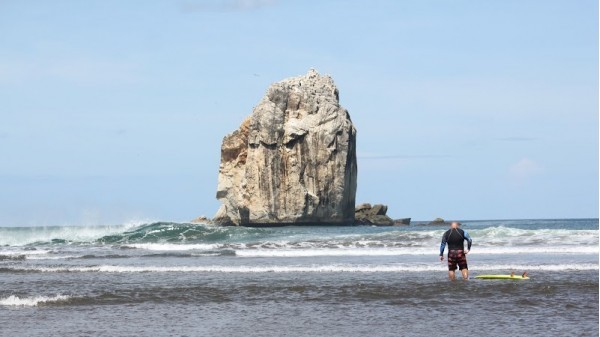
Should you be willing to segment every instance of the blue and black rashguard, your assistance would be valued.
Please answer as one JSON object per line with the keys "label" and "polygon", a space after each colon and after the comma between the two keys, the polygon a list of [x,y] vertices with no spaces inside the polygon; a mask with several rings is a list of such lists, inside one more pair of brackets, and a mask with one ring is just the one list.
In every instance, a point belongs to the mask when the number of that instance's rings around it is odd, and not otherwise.
{"label": "blue and black rashguard", "polygon": [[467,241],[469,251],[471,248],[472,242],[471,238],[467,232],[459,228],[452,228],[447,231],[443,235],[441,244],[440,249],[440,256],[444,256],[443,255],[446,245],[448,245],[448,251],[455,250],[464,250],[464,240],[468,240]]}

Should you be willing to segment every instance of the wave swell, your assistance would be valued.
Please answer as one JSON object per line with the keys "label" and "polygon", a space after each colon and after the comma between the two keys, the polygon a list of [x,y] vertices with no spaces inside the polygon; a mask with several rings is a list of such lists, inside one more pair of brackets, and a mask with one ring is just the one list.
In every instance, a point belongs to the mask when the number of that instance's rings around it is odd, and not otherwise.
{"label": "wave swell", "polygon": [[[186,224],[166,222],[147,224],[127,224],[122,226],[0,228],[0,262],[47,259],[107,258],[172,253],[182,257],[197,256],[282,257],[430,255],[439,247],[440,238],[445,228],[421,228],[322,227],[256,228],[211,226],[202,224]],[[501,226],[468,228],[474,240],[473,254],[516,254],[529,253],[552,254],[598,254],[599,238],[597,229],[526,229]]]}

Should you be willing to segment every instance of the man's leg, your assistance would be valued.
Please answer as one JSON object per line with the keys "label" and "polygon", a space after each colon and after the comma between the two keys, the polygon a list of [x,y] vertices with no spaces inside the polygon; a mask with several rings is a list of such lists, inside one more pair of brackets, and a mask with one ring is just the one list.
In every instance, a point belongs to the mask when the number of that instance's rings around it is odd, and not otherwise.
{"label": "man's leg", "polygon": [[468,272],[468,266],[466,258],[466,256],[463,251],[459,251],[459,257],[458,266],[464,280],[468,280],[469,273]]}
{"label": "man's leg", "polygon": [[448,253],[447,259],[448,263],[448,276],[451,281],[454,281],[456,278],[455,271],[457,267],[456,255],[454,251],[449,250]]}

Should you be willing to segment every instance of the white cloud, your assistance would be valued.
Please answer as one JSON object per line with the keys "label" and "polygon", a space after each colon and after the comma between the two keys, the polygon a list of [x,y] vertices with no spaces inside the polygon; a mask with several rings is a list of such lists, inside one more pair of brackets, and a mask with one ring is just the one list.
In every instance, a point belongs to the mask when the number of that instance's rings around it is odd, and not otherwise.
{"label": "white cloud", "polygon": [[541,166],[533,160],[528,158],[523,158],[509,167],[509,173],[510,179],[512,183],[518,185],[522,185],[529,181],[531,177],[541,172],[542,170]]}

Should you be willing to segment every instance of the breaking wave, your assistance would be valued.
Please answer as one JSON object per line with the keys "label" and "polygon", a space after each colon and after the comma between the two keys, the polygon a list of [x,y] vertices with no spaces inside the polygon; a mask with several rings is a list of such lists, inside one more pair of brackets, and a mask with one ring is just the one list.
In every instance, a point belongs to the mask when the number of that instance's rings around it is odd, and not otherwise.
{"label": "breaking wave", "polygon": [[[229,243],[234,244],[271,244],[275,249],[279,245],[304,245],[325,244],[329,247],[339,247],[351,245],[368,246],[378,246],[417,245],[439,240],[445,228],[403,227],[380,227],[376,228],[366,227],[299,227],[259,228],[237,227],[224,227],[200,224],[161,222],[147,224],[133,222],[121,225],[97,226],[85,227],[81,226],[51,227],[0,227],[0,246],[17,246],[45,244],[155,244],[202,244],[212,246]],[[548,243],[571,242],[588,242],[590,238],[598,238],[598,230],[542,229],[524,229],[501,225],[482,228],[466,228],[474,238],[481,242],[492,245],[498,242],[507,242],[518,241],[525,244],[544,242]]]}
{"label": "breaking wave", "polygon": [[13,295],[5,298],[0,298],[0,306],[28,306],[28,307],[59,302],[64,302],[69,300],[70,296],[62,295],[50,296],[46,296],[24,297],[23,298]]}
{"label": "breaking wave", "polygon": [[[417,227],[291,227],[266,228],[223,227],[200,224],[158,222],[149,224],[130,223],[116,226],[74,227],[46,227],[0,228],[0,262],[31,260],[77,259],[143,257],[170,254],[175,257],[214,256],[265,257],[357,256],[431,255],[435,253],[445,228]],[[578,229],[542,228],[532,229],[511,227],[503,225],[466,228],[475,241],[472,254],[599,254],[599,238],[597,229]]]}
{"label": "breaking wave", "polygon": [[137,228],[143,227],[144,221],[133,221],[124,224],[116,225],[92,226],[49,226],[27,227],[0,227],[0,246],[22,246],[27,245],[34,246],[40,244],[59,244],[88,243],[93,242],[102,237],[122,233]]}

